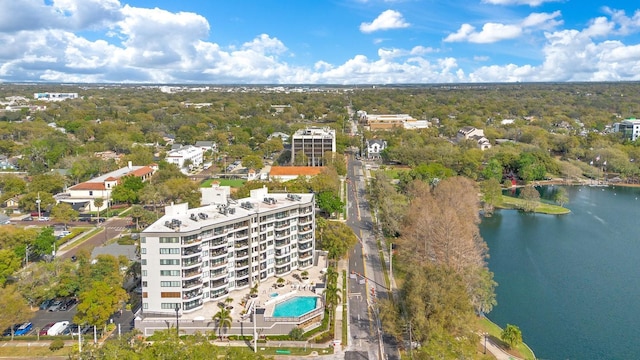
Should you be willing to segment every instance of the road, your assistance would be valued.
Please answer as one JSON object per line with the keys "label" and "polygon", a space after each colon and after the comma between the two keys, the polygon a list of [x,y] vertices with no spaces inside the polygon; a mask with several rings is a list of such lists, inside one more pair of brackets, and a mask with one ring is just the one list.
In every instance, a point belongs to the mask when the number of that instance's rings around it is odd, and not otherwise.
{"label": "road", "polygon": [[366,199],[366,183],[365,164],[350,155],[347,168],[348,200],[348,210],[347,225],[351,227],[359,239],[359,243],[349,256],[349,274],[356,273],[355,278],[349,278],[349,302],[350,340],[352,345],[347,350],[353,350],[368,353],[368,359],[399,359],[397,348],[390,340],[382,336],[381,326],[378,320],[376,303],[378,299],[387,298],[387,291],[372,220],[369,205]]}
{"label": "road", "polygon": [[57,253],[58,258],[67,259],[75,255],[81,250],[86,250],[90,253],[96,247],[105,244],[108,240],[119,236],[127,230],[127,226],[131,223],[131,219],[127,217],[125,218],[112,218],[108,219],[103,223],[98,226],[104,229],[76,246],[72,243],[66,246],[62,246]]}

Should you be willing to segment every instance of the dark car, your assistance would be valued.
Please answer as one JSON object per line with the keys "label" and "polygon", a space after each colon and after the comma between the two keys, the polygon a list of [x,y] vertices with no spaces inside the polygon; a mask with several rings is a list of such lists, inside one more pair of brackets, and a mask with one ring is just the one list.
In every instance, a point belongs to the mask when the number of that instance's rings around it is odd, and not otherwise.
{"label": "dark car", "polygon": [[66,311],[72,308],[77,302],[78,301],[74,298],[69,298],[64,300],[62,305],[59,308],[60,311]]}
{"label": "dark car", "polygon": [[35,219],[31,216],[27,216],[23,218],[22,217],[22,221],[32,221]]}
{"label": "dark car", "polygon": [[13,332],[15,335],[15,331],[23,324],[14,324],[14,325],[8,328],[3,332],[2,336],[11,336]]}
{"label": "dark car", "polygon": [[48,334],[48,330],[56,323],[48,323],[40,329],[39,334],[41,336],[46,336]]}
{"label": "dark car", "polygon": [[58,311],[63,304],[64,303],[60,300],[55,300],[48,309],[48,311],[54,312],[52,311]]}
{"label": "dark car", "polygon": [[79,327],[77,324],[71,323],[61,332],[61,335],[78,335],[79,331]]}
{"label": "dark car", "polygon": [[54,299],[47,299],[42,302],[39,307],[40,310],[45,310],[49,308],[52,304],[54,301]]}

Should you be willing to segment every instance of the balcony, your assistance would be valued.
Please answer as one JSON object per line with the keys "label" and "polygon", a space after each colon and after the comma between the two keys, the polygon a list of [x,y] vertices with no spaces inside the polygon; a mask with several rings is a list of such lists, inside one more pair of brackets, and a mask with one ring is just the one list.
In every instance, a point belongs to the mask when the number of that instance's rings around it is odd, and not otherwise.
{"label": "balcony", "polygon": [[249,237],[248,236],[248,232],[246,231],[242,231],[244,232],[235,233],[235,238],[237,239],[241,239]]}
{"label": "balcony", "polygon": [[184,248],[182,251],[182,255],[185,256],[189,256],[201,252],[202,248],[201,246],[189,246],[191,247]]}
{"label": "balcony", "polygon": [[275,245],[276,247],[277,248],[289,245],[290,244],[290,240],[286,239],[288,240],[275,241]]}
{"label": "balcony", "polygon": [[196,299],[196,300],[185,302],[184,305],[183,309],[186,311],[194,309],[199,307],[202,306],[203,302],[202,299]]}
{"label": "balcony", "polygon": [[304,261],[299,261],[298,264],[298,268],[305,268],[309,267],[313,265],[313,259],[309,259]]}
{"label": "balcony", "polygon": [[235,256],[236,260],[240,260],[245,258],[248,257],[248,251],[246,250],[242,250],[244,251],[237,251],[235,252]]}
{"label": "balcony", "polygon": [[202,274],[202,270],[200,268],[196,268],[198,269],[187,271],[182,271],[182,275],[183,279],[194,278],[192,277],[198,276]]}
{"label": "balcony", "polygon": [[289,255],[291,253],[286,253],[282,251],[276,251],[275,253],[275,257],[277,258],[281,258]]}
{"label": "balcony", "polygon": [[276,240],[285,238],[291,234],[289,230],[285,230],[287,231],[276,231],[275,234],[275,238]]}
{"label": "balcony", "polygon": [[226,246],[228,242],[227,242],[226,238],[221,238],[223,239],[215,239],[210,242],[210,247],[213,248],[224,246]]}
{"label": "balcony", "polygon": [[244,287],[249,285],[249,281],[248,279],[246,280],[236,281],[236,287],[239,288]]}
{"label": "balcony", "polygon": [[236,241],[236,243],[234,245],[236,249],[240,249],[247,248],[249,246],[249,242],[248,240],[245,240],[241,241]]}
{"label": "balcony", "polygon": [[299,251],[303,251],[309,249],[313,248],[312,247],[312,244],[308,243],[304,243],[306,244],[303,244],[298,247]]}
{"label": "balcony", "polygon": [[228,294],[228,290],[224,289],[220,290],[219,290],[211,292],[210,297],[213,299],[218,299]]}
{"label": "balcony", "polygon": [[282,213],[278,213],[275,215],[275,219],[283,219],[289,217],[289,213],[287,212],[280,212]]}
{"label": "balcony", "polygon": [[280,266],[285,265],[290,263],[290,257],[285,258],[287,259],[277,260],[275,262],[276,266]]}
{"label": "balcony", "polygon": [[189,267],[197,265],[200,265],[202,262],[202,257],[198,256],[194,257],[193,257],[186,260],[183,260],[182,264],[183,268],[185,267]]}
{"label": "balcony", "polygon": [[305,259],[313,257],[312,256],[313,251],[312,253],[312,251],[308,251],[308,252],[303,253],[299,255],[299,259],[301,260]]}
{"label": "balcony", "polygon": [[193,236],[183,237],[183,239],[182,244],[185,245],[198,244],[202,242],[202,236],[198,235],[197,236]]}
{"label": "balcony", "polygon": [[284,221],[282,222],[276,222],[275,225],[275,229],[281,229],[288,228],[290,226],[290,222],[288,221]]}
{"label": "balcony", "polygon": [[305,225],[307,226],[298,226],[298,233],[300,234],[307,233],[313,230],[313,226],[309,225]]}
{"label": "balcony", "polygon": [[211,261],[209,265],[212,270],[215,269],[219,268],[224,266],[225,268],[228,263],[227,259],[225,257],[224,259],[213,261]]}
{"label": "balcony", "polygon": [[292,269],[288,266],[285,267],[280,269],[278,268],[277,267],[275,271],[276,275],[282,275],[290,272],[291,270]]}
{"label": "balcony", "polygon": [[210,278],[212,279],[216,279],[227,276],[228,272],[226,268],[222,268],[224,269],[215,270],[211,270],[210,273]]}
{"label": "balcony", "polygon": [[228,281],[227,279],[224,279],[220,280],[210,281],[210,289],[212,290],[222,288],[227,286],[228,285]]}
{"label": "balcony", "polygon": [[183,289],[187,289],[195,287],[202,285],[202,280],[200,279],[194,279],[196,280],[184,281],[183,280],[182,285]]}
{"label": "balcony", "polygon": [[305,243],[311,241],[313,239],[313,235],[311,234],[307,234],[309,235],[300,236],[299,234],[298,239],[298,243]]}
{"label": "balcony", "polygon": [[227,256],[228,252],[227,252],[226,248],[210,252],[210,256],[213,260],[213,258],[218,258],[222,256]]}
{"label": "balcony", "polygon": [[245,268],[249,266],[249,261],[247,260],[243,260],[245,261],[236,261],[235,265],[236,269],[241,269]]}
{"label": "balcony", "polygon": [[242,278],[248,277],[249,275],[249,273],[248,268],[247,270],[239,271],[237,271],[236,276],[237,279]]}
{"label": "balcony", "polygon": [[183,299],[186,300],[194,298],[198,296],[201,296],[203,292],[202,293],[202,289],[196,289],[192,290],[183,292]]}
{"label": "balcony", "polygon": [[313,219],[312,216],[307,216],[299,218],[298,223],[301,225],[305,225],[311,223]]}

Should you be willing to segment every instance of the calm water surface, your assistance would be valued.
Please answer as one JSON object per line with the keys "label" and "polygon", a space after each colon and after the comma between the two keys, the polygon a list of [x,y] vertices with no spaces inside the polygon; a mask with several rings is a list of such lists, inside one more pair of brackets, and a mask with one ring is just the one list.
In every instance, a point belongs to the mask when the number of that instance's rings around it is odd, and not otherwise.
{"label": "calm water surface", "polygon": [[[609,188],[569,187],[567,191],[570,201],[566,206],[572,210],[572,214],[557,216],[523,214],[516,211],[499,211],[492,217],[483,220],[480,230],[490,249],[489,267],[495,274],[495,279],[499,284],[496,292],[498,304],[488,317],[503,327],[508,323],[518,325],[522,331],[524,339],[540,359],[640,359],[640,211],[640,189],[615,187]],[[543,189],[543,197],[558,189],[551,187]]]}

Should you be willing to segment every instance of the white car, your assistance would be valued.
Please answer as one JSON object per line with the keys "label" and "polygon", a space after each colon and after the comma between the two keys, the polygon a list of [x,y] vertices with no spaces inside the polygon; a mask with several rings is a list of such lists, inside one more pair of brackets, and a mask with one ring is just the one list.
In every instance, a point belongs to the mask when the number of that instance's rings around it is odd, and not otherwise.
{"label": "white car", "polygon": [[40,221],[49,221],[50,219],[51,218],[44,216],[42,216],[37,219]]}

